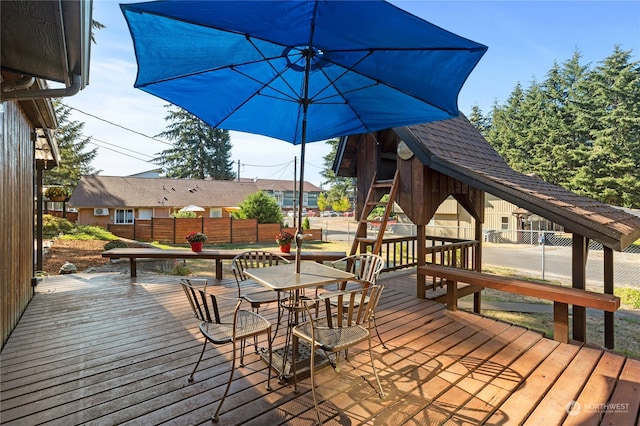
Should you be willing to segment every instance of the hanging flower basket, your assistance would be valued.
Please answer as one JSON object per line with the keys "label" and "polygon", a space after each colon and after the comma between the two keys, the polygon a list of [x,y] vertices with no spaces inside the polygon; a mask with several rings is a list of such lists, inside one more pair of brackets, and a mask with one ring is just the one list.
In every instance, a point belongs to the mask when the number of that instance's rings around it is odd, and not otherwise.
{"label": "hanging flower basket", "polygon": [[69,192],[66,188],[60,187],[50,187],[45,190],[44,194],[51,202],[62,202],[67,200],[70,196]]}

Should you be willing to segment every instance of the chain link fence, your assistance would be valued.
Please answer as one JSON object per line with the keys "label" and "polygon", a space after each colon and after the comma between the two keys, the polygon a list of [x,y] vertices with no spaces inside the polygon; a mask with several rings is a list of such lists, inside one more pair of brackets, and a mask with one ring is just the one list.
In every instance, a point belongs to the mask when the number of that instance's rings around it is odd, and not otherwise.
{"label": "chain link fence", "polygon": [[[482,266],[486,268],[496,267],[512,270],[519,275],[571,284],[572,272],[572,234],[550,231],[505,230],[484,229],[483,236]],[[623,252],[614,252],[614,281],[616,287],[626,286],[640,288],[640,245],[632,245]],[[601,290],[603,286],[604,274],[603,248],[601,243],[590,241],[586,267],[587,285],[593,290]],[[474,240],[474,228],[460,227],[427,226],[427,236],[434,236]],[[351,243],[356,229],[356,224],[348,224],[345,229],[325,229],[325,240],[346,240]],[[389,226],[387,232],[389,236],[417,236],[416,226],[412,224],[398,223]],[[370,237],[375,237],[375,231],[370,231]]]}

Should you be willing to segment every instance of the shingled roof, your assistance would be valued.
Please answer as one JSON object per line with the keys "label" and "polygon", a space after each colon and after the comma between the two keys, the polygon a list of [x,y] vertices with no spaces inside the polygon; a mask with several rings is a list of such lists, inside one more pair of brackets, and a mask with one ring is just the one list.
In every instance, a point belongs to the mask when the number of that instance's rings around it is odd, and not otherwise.
{"label": "shingled roof", "polygon": [[198,205],[208,207],[235,207],[249,195],[258,191],[258,187],[252,182],[246,182],[203,180],[159,178],[121,177],[117,176],[83,176],[73,193],[69,201],[70,206],[79,208],[88,207],[107,207],[116,208],[125,206],[133,208],[140,207],[147,208],[160,206],[181,208],[188,205]]}
{"label": "shingled roof", "polygon": [[456,118],[425,124],[395,128],[396,133],[425,165],[437,171],[450,176],[550,220],[562,226],[567,230],[599,242],[615,250],[621,251],[640,238],[640,218],[615,207],[584,197],[535,177],[523,174],[512,170],[469,121],[462,115]]}

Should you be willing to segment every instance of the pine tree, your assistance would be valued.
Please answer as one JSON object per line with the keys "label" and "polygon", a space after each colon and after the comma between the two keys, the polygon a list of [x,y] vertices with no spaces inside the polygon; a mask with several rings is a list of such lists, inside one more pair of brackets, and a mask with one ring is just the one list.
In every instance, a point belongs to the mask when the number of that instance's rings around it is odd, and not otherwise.
{"label": "pine tree", "polygon": [[330,205],[354,192],[353,178],[337,176],[332,169],[337,153],[337,148],[339,143],[339,139],[333,139],[326,142],[331,146],[331,150],[327,155],[323,157],[324,163],[324,168],[320,175],[326,180],[322,183],[325,185],[329,185],[330,189],[327,194],[327,201]]}
{"label": "pine tree", "polygon": [[640,62],[631,62],[631,51],[623,51],[616,45],[613,53],[591,71],[585,83],[584,97],[582,101],[578,121],[590,132],[584,163],[579,169],[571,183],[572,189],[588,196],[610,204],[627,207],[640,207]]}
{"label": "pine tree", "polygon": [[481,134],[486,137],[491,127],[491,120],[489,116],[484,116],[482,111],[477,104],[472,106],[471,112],[468,119]]}
{"label": "pine tree", "polygon": [[54,130],[54,134],[58,147],[61,159],[60,164],[55,168],[44,173],[43,180],[44,185],[60,185],[70,190],[74,189],[82,176],[100,173],[90,165],[98,153],[96,147],[87,151],[87,146],[90,142],[90,138],[83,135],[82,133],[85,123],[77,121],[70,121],[69,117],[71,109],[56,98],[53,102],[58,122],[58,127]]}
{"label": "pine tree", "polygon": [[204,179],[209,178],[216,180],[234,180],[233,164],[230,159],[232,145],[230,141],[229,131],[213,128],[192,114],[180,108],[174,109],[171,105],[167,105],[169,113],[164,119],[170,123],[167,130],[159,135],[174,142],[174,147],[163,151],[154,159],[155,163],[161,165],[164,173],[167,177]]}

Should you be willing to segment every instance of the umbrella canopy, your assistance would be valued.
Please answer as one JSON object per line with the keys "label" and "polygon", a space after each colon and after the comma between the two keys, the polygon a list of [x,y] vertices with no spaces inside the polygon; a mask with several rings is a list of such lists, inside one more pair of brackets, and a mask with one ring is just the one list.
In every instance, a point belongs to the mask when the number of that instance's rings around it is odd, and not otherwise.
{"label": "umbrella canopy", "polygon": [[302,184],[304,180],[304,143],[308,142],[449,118],[458,116],[457,97],[464,82],[487,48],[436,26],[383,1],[286,0],[278,1],[190,1],[186,0],[123,4],[121,8],[131,31],[139,69],[135,87],[182,107],[214,127],[260,134],[302,145],[299,215],[302,209]]}
{"label": "umbrella canopy", "polygon": [[179,210],[180,212],[184,212],[193,211],[193,212],[200,211],[205,211],[205,209],[199,206],[193,205],[189,205],[185,207],[184,207]]}

